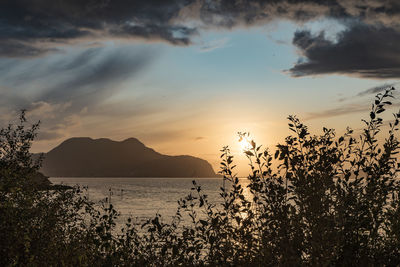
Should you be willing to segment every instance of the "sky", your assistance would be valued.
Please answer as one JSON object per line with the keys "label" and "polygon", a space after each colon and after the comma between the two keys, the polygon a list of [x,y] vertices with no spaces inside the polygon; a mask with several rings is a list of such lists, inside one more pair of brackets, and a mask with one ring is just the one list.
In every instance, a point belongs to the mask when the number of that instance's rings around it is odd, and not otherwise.
{"label": "sky", "polygon": [[288,115],[296,115],[306,123],[314,133],[320,132],[323,126],[336,129],[339,134],[348,126],[358,129],[362,125],[360,119],[368,116],[368,110],[375,94],[388,86],[396,87],[400,76],[400,2],[371,0],[275,0],[271,1],[251,0],[174,0],[138,0],[134,1],[112,0],[2,0],[0,6],[0,124],[4,125],[16,118],[20,109],[27,109],[29,121],[41,120],[41,129],[33,147],[33,152],[47,152],[67,138],[81,136],[119,140],[135,137],[158,152],[171,155],[191,155],[207,159],[218,170],[220,148],[228,144],[242,165],[246,158],[240,155],[237,132],[249,132],[257,142],[272,150],[289,132],[286,119]]}

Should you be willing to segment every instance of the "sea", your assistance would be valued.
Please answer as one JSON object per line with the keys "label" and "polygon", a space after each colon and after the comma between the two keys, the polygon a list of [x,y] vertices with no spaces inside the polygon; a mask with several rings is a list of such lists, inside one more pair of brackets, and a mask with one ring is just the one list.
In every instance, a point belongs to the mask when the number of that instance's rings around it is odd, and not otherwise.
{"label": "sea", "polygon": [[[124,178],[111,177],[107,178],[103,177],[99,178],[92,177],[88,178],[84,177],[58,177],[49,179],[54,184],[61,184],[73,186],[79,186],[87,188],[83,193],[91,200],[97,203],[101,201],[108,203],[112,203],[115,208],[120,214],[118,221],[121,223],[129,217],[133,218],[138,224],[142,223],[149,219],[153,218],[156,214],[160,214],[165,222],[169,222],[176,213],[178,205],[177,201],[191,193],[196,197],[197,191],[192,191],[193,185],[193,180],[195,180],[197,185],[201,185],[201,192],[207,195],[209,202],[219,205],[221,201],[220,195],[223,184],[223,178]],[[247,178],[240,178],[239,182],[245,189],[249,182]]]}

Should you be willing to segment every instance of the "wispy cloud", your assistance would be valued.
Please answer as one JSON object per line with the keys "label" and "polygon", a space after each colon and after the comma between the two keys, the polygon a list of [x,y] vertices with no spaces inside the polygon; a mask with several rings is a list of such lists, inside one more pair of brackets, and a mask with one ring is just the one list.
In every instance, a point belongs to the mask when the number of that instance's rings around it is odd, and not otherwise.
{"label": "wispy cloud", "polygon": [[[39,120],[43,122],[39,136],[39,140],[48,140],[60,138],[66,135],[79,125],[84,117],[93,116],[119,116],[120,118],[144,115],[154,113],[154,107],[147,105],[152,100],[131,100],[127,103],[115,102],[106,102],[109,98],[120,92],[122,84],[126,81],[134,79],[144,69],[151,63],[156,53],[148,49],[141,49],[135,50],[128,47],[118,47],[114,49],[108,49],[104,47],[94,47],[78,52],[69,52],[68,56],[62,54],[54,57],[35,59],[27,63],[22,60],[6,61],[0,62],[0,77],[4,85],[0,89],[0,102],[4,113],[12,114],[21,109],[27,109],[29,118],[33,121]],[[3,64],[10,66],[3,69]],[[8,121],[4,118],[3,123]]]}
{"label": "wispy cloud", "polygon": [[305,119],[306,120],[320,119],[333,117],[363,112],[369,111],[370,107],[369,105],[364,105],[352,103],[352,104],[343,105],[343,106],[335,108],[323,110],[324,111],[308,113]]}
{"label": "wispy cloud", "polygon": [[221,39],[213,40],[206,43],[200,46],[200,51],[203,52],[210,52],[221,48],[226,47],[229,41],[229,38],[223,38]]}
{"label": "wispy cloud", "polygon": [[376,86],[373,87],[359,93],[357,96],[364,96],[374,94],[376,94],[394,86],[400,83],[398,82],[394,83],[386,83]]}
{"label": "wispy cloud", "polygon": [[[319,112],[308,113],[306,120],[320,119],[339,116],[344,115],[354,114],[355,113],[366,112],[370,110],[371,106],[362,102],[360,102],[360,98],[365,96],[374,95],[394,86],[400,82],[394,83],[387,83],[375,86],[367,89],[351,97],[344,97],[340,98],[338,102],[342,102],[346,101],[347,103],[335,108],[323,110]],[[400,104],[393,104],[392,107],[399,107]]]}

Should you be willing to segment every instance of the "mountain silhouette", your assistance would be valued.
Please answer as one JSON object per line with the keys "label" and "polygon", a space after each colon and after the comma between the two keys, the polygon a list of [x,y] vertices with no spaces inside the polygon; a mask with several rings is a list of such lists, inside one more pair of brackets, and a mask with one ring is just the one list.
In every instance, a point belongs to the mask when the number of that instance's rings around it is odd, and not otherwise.
{"label": "mountain silhouette", "polygon": [[67,139],[59,145],[44,155],[42,167],[40,171],[44,174],[51,177],[217,177],[211,165],[205,160],[190,156],[170,156],[161,154],[147,147],[136,138],[130,138],[123,141],[114,141],[106,138],[96,139],[85,137]]}

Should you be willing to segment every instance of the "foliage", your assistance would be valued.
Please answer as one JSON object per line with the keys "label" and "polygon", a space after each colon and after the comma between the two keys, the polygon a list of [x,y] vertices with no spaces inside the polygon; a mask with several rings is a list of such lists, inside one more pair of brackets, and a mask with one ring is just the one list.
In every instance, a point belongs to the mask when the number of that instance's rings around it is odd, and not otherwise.
{"label": "foliage", "polygon": [[[194,181],[191,193],[179,201],[176,215],[170,223],[165,223],[159,214],[138,227],[129,218],[122,229],[118,230],[115,221],[118,214],[111,204],[103,203],[101,209],[80,194],[80,189],[66,190],[39,190],[25,185],[26,177],[38,170],[38,165],[32,162],[29,151],[37,126],[25,131],[23,125],[25,121],[22,114],[21,125],[15,128],[11,125],[0,132],[1,151],[0,158],[1,169],[0,184],[0,265],[36,265],[171,266],[215,266],[334,265],[400,265],[400,184],[397,179],[399,142],[395,135],[398,129],[400,113],[394,114],[394,118],[386,127],[381,116],[393,95],[393,87],[377,95],[362,133],[357,138],[352,130],[348,128],[344,135],[337,137],[334,130],[324,128],[322,135],[311,135],[306,127],[296,116],[289,116],[289,128],[292,132],[273,154],[257,145],[246,133],[239,133],[239,138],[248,140],[251,146],[245,153],[249,160],[251,168],[248,188],[243,188],[238,177],[234,173],[233,157],[228,147],[221,149],[221,172],[224,176],[220,203],[210,203],[199,184]],[[388,131],[384,140],[378,139],[379,135],[387,127]]]}

